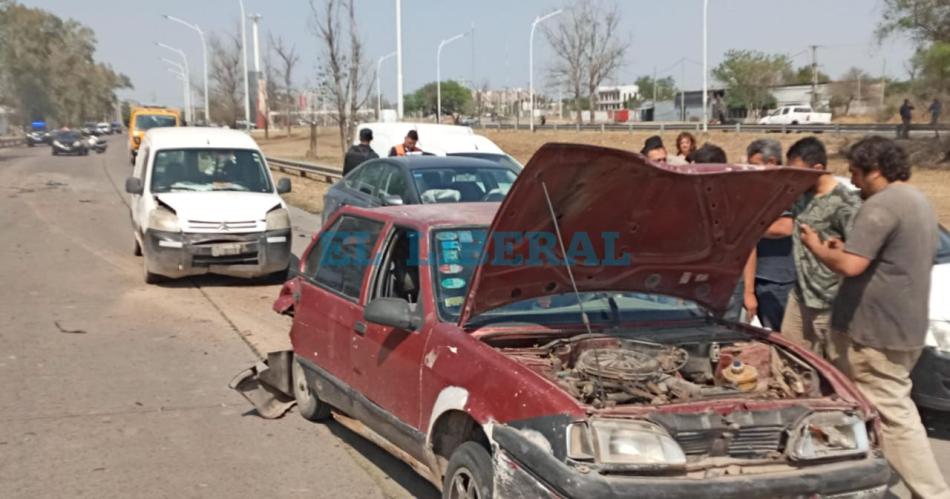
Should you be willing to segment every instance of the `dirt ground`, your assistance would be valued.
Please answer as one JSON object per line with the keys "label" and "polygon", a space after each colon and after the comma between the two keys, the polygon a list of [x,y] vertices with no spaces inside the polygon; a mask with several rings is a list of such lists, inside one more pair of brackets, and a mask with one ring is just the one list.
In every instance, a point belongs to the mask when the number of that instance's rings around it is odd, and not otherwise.
{"label": "dirt ground", "polygon": [[[548,142],[583,143],[638,151],[647,137],[656,134],[651,132],[539,131],[533,134],[523,130],[479,130],[475,132],[485,135],[522,163],[526,163],[540,146]],[[950,225],[950,163],[941,162],[950,149],[950,140],[936,141],[932,137],[900,141],[909,153],[914,169],[911,182],[925,192],[933,203],[943,225]],[[271,139],[263,139],[263,132],[255,132],[255,136],[267,156],[312,161],[326,165],[341,167],[343,154],[339,146],[338,131],[334,128],[320,128],[318,135],[318,156],[315,160],[305,158],[309,140],[308,130],[295,128],[289,140],[283,131],[271,133]],[[807,134],[768,134],[713,131],[696,137],[700,143],[709,142],[722,147],[731,161],[740,162],[745,160],[745,147],[753,140],[764,137],[779,140],[785,149]],[[294,191],[287,197],[288,201],[308,211],[319,213],[322,209],[322,198],[328,186],[324,183],[289,175],[293,179]],[[827,133],[818,136],[828,147],[830,168],[836,174],[847,175],[847,165],[840,151],[849,144],[860,139],[857,135]],[[677,132],[659,133],[668,147],[674,143]]]}

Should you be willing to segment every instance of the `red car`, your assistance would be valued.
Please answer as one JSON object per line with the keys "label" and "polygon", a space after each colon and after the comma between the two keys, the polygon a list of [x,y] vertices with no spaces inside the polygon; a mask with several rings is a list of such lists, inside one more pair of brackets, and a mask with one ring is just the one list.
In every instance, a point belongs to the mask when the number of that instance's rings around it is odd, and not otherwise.
{"label": "red car", "polygon": [[827,363],[775,334],[722,319],[747,257],[768,224],[814,182],[814,172],[787,168],[717,165],[664,166],[624,151],[579,145],[549,144],[537,151],[502,203],[403,206],[372,209],[345,207],[334,215],[301,259],[300,275],[285,284],[274,308],[293,317],[292,390],[302,416],[319,421],[339,412],[363,433],[409,463],[449,497],[883,497],[890,471],[880,451],[879,418],[850,382]]}

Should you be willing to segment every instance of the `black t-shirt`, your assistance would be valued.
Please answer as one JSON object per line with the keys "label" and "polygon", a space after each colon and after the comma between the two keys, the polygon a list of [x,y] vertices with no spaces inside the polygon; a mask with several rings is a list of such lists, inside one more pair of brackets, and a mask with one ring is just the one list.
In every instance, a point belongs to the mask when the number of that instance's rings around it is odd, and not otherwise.
{"label": "black t-shirt", "polygon": [[363,144],[359,144],[351,147],[348,151],[345,156],[343,168],[343,175],[346,176],[351,171],[364,162],[369,160],[378,158],[378,156],[369,145]]}
{"label": "black t-shirt", "polygon": [[761,239],[757,246],[756,278],[775,283],[791,283],[796,281],[796,269],[792,252],[793,244],[791,236],[778,239]]}

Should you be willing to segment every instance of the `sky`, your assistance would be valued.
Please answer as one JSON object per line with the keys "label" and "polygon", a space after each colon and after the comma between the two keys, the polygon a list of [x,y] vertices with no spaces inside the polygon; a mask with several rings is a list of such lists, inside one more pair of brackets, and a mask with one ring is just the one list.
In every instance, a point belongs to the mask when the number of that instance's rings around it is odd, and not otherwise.
{"label": "sky", "polygon": [[[792,56],[795,67],[810,64],[809,45],[818,44],[819,69],[836,78],[855,65],[871,74],[906,78],[905,63],[914,51],[909,39],[891,38],[878,45],[873,33],[880,16],[883,0],[709,0],[708,67],[718,65],[727,49],[749,49]],[[403,18],[404,87],[406,94],[436,78],[436,54],[439,41],[473,29],[475,33],[442,49],[442,78],[473,81],[493,88],[528,87],[528,41],[531,23],[535,17],[572,3],[568,0],[402,0]],[[120,97],[170,105],[182,105],[182,87],[160,58],[178,56],[154,45],[159,41],[186,51],[194,82],[203,72],[200,38],[193,30],[161,18],[166,13],[196,24],[209,34],[236,30],[240,16],[238,0],[172,0],[154,1],[102,0],[19,0],[24,5],[43,8],[65,18],[72,18],[94,29],[98,40],[97,58],[130,77],[135,89],[121,92]],[[616,0],[621,9],[621,39],[630,43],[625,63],[609,84],[630,84],[640,75],[672,76],[687,89],[702,88],[702,0]],[[262,53],[271,34],[294,44],[301,55],[295,78],[300,86],[314,81],[322,50],[310,28],[310,0],[244,0],[248,14],[261,14],[260,40]],[[372,61],[395,50],[395,0],[358,0],[355,8],[368,56]],[[535,87],[558,92],[547,83],[546,70],[554,59],[540,28],[535,36]],[[384,61],[380,74],[384,98],[395,99],[395,58]],[[253,67],[250,26],[248,22],[248,67]]]}

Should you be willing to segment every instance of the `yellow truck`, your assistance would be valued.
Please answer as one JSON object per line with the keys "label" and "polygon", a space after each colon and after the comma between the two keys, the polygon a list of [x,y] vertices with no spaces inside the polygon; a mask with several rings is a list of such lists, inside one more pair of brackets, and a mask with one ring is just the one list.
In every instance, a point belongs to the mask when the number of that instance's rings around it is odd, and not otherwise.
{"label": "yellow truck", "polygon": [[129,124],[129,150],[130,162],[134,165],[142,137],[149,129],[161,127],[174,127],[181,126],[181,117],[178,110],[164,107],[136,107],[131,109]]}

